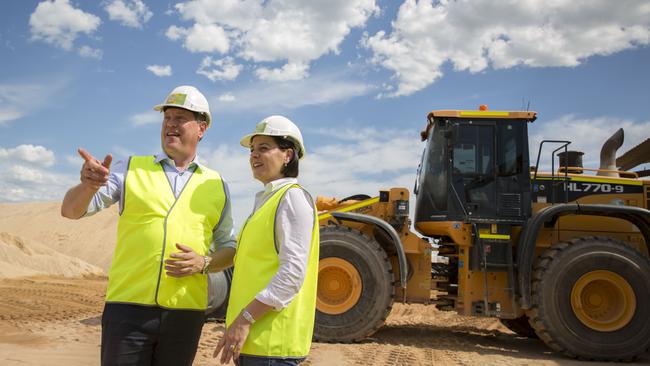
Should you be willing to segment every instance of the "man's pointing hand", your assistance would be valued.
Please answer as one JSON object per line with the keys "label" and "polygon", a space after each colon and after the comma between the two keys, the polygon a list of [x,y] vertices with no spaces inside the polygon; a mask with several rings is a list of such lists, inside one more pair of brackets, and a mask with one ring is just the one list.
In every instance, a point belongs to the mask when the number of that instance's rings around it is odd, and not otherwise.
{"label": "man's pointing hand", "polygon": [[85,160],[80,173],[81,184],[95,191],[99,190],[99,188],[107,183],[110,172],[110,167],[112,160],[112,155],[110,154],[106,155],[103,162],[101,162],[95,158],[83,148],[79,148],[78,151],[79,155]]}

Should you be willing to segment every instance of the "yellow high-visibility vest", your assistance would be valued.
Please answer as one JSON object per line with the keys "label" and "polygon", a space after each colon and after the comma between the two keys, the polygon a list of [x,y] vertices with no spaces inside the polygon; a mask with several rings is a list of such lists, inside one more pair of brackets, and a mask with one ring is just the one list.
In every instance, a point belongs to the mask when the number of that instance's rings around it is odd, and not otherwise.
{"label": "yellow high-visibility vest", "polygon": [[[319,253],[319,229],[316,210],[306,275],[300,291],[287,307],[278,312],[271,310],[251,325],[249,334],[240,353],[248,355],[274,357],[304,357],[308,355],[311,344],[315,314]],[[240,313],[270,281],[279,269],[279,259],[275,243],[275,222],[276,212],[281,200],[288,189],[301,186],[289,183],[276,191],[247,221],[239,235],[234,270],[226,321],[228,327]]]}
{"label": "yellow high-visibility vest", "polygon": [[166,276],[163,260],[169,259],[172,252],[179,252],[175,243],[187,245],[200,255],[207,255],[213,236],[213,229],[219,222],[226,200],[223,181],[216,171],[197,166],[177,199],[160,163],[156,163],[153,156],[135,156],[130,158],[125,180],[123,210],[119,217],[117,242],[110,270],[106,301],[113,303],[126,303],[155,306],[172,309],[205,310],[207,306],[208,290],[207,275],[199,274],[178,278]]}

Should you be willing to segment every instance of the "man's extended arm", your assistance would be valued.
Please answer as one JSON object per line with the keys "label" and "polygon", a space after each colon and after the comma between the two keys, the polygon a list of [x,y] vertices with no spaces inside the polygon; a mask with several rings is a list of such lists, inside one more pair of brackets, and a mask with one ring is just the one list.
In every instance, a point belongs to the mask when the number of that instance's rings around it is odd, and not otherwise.
{"label": "man's extended arm", "polygon": [[84,215],[92,198],[99,188],[108,182],[110,171],[110,165],[112,161],[112,157],[109,153],[102,162],[96,159],[85,150],[81,148],[78,151],[80,156],[84,159],[84,163],[80,172],[80,177],[81,183],[70,189],[66,194],[63,200],[61,208],[61,215],[71,219],[78,219]]}

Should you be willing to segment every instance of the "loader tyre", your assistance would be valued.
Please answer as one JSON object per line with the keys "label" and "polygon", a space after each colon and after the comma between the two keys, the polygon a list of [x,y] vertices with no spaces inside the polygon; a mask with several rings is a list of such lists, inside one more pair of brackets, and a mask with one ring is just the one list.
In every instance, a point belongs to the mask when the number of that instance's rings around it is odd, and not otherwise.
{"label": "loader tyre", "polygon": [[224,321],[226,316],[233,273],[233,266],[220,272],[213,272],[208,275],[208,306],[205,313],[207,320]]}
{"label": "loader tyre", "polygon": [[500,319],[501,323],[510,330],[520,336],[530,338],[538,338],[534,328],[530,325],[528,316],[524,314],[524,315],[514,319]]}
{"label": "loader tyre", "polygon": [[585,237],[554,245],[545,251],[537,260],[534,267],[532,290],[532,307],[527,313],[538,336],[552,349],[570,357],[602,361],[630,361],[647,351],[650,347],[650,260],[639,252],[618,241],[603,237]]}
{"label": "loader tyre", "polygon": [[314,339],[318,341],[331,342],[352,342],[361,340],[375,333],[384,323],[392,307],[394,294],[394,283],[392,266],[385,252],[375,240],[356,230],[343,226],[327,226],[320,230],[320,257],[316,316],[314,330]]}

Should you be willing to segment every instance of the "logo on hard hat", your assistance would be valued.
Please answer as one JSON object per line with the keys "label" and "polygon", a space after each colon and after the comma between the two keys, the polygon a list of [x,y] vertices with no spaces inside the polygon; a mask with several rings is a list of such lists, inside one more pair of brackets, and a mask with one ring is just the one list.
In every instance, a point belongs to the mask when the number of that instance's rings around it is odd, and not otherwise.
{"label": "logo on hard hat", "polygon": [[170,94],[167,99],[166,104],[184,105],[187,95],[185,94]]}
{"label": "logo on hard hat", "polygon": [[260,133],[266,132],[265,131],[267,126],[267,122],[260,122],[262,123],[258,123],[258,126],[257,124],[255,132]]}

